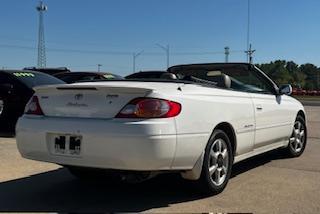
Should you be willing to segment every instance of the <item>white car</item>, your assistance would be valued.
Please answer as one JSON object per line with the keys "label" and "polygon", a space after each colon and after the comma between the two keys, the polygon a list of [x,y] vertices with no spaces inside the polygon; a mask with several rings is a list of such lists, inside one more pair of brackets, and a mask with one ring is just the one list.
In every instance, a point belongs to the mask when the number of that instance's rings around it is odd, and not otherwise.
{"label": "white car", "polygon": [[306,115],[301,103],[289,96],[292,90],[290,85],[285,85],[278,88],[276,84],[254,65],[242,63],[216,63],[212,64],[204,64],[182,65],[169,68],[168,80],[128,80],[105,82],[80,83],[69,85],[59,85],[35,88],[35,94],[26,106],[25,113],[19,120],[15,130],[18,148],[22,156],[29,159],[55,163],[67,167],[75,175],[81,177],[90,176],[91,169],[104,169],[128,179],[133,177],[137,179],[148,178],[160,172],[180,172],[184,179],[197,180],[203,189],[214,194],[221,192],[228,182],[233,164],[253,156],[278,148],[284,148],[290,156],[295,157],[302,155],[307,142]]}

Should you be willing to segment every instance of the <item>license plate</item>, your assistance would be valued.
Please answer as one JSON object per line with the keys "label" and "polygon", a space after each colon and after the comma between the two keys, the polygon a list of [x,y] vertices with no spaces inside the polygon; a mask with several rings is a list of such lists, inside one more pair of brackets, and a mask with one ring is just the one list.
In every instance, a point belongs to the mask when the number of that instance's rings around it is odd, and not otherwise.
{"label": "license plate", "polygon": [[53,145],[53,153],[59,155],[66,155],[79,156],[81,153],[81,148],[82,138],[81,136],[65,135],[56,135],[58,136],[54,136]]}

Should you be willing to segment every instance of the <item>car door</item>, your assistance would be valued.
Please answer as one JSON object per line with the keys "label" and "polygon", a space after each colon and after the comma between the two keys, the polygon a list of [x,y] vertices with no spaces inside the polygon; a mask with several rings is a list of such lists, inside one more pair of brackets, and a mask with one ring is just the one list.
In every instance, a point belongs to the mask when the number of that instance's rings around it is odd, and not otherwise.
{"label": "car door", "polygon": [[234,69],[224,72],[230,76],[232,81],[231,88],[238,91],[248,92],[250,95],[253,103],[254,111],[254,128],[255,132],[254,147],[253,149],[257,149],[261,147],[270,145],[274,143],[283,141],[284,139],[288,139],[288,136],[292,130],[293,107],[285,96],[277,95],[277,86],[264,74],[254,66],[248,66],[238,70]]}
{"label": "car door", "polygon": [[255,141],[254,148],[257,149],[261,147],[268,146],[272,146],[272,144],[284,142],[284,140],[287,140],[292,129],[292,112],[290,112],[290,102],[287,101],[285,97],[278,94],[274,86],[276,85],[263,75],[260,70],[254,69],[250,70],[250,75],[252,79],[251,85],[255,87],[250,93],[253,101],[255,114]]}

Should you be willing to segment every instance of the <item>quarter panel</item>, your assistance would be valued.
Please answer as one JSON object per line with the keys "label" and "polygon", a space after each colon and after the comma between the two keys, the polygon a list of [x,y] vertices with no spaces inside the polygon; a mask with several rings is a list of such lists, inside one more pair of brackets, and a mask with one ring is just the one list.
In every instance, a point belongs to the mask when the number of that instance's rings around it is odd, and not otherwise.
{"label": "quarter panel", "polygon": [[180,95],[171,97],[174,101],[181,103],[182,107],[181,113],[175,118],[177,130],[177,145],[175,159],[173,163],[173,168],[189,168],[193,166],[205,148],[210,136],[214,129],[219,123],[226,122],[232,125],[236,133],[237,143],[236,155],[245,153],[253,149],[254,135],[254,117],[253,104],[250,95],[244,92],[197,86],[198,85],[182,85]]}

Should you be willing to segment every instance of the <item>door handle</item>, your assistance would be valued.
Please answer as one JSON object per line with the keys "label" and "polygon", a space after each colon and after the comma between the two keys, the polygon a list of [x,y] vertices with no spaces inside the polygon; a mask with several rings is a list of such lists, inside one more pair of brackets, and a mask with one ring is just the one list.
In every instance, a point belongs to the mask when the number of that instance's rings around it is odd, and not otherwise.
{"label": "door handle", "polygon": [[260,111],[263,110],[262,106],[260,105],[256,105],[256,109]]}

